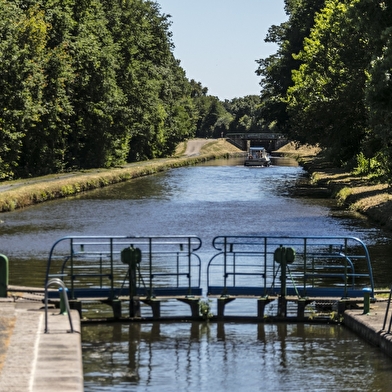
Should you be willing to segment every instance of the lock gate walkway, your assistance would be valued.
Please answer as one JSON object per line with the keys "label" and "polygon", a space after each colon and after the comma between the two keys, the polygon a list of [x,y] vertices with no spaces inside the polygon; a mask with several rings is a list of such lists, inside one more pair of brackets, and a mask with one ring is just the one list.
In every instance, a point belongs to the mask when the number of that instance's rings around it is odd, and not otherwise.
{"label": "lock gate walkway", "polygon": [[[197,305],[203,294],[201,279],[203,269],[206,279],[205,295],[210,299],[217,299],[219,314],[211,318],[211,322],[233,319],[224,314],[226,304],[246,298],[254,300],[258,308],[257,318],[243,318],[242,322],[274,321],[264,317],[265,303],[278,302],[278,312],[283,312],[290,301],[300,307],[309,301],[355,303],[355,308],[341,307],[341,315],[345,325],[392,357],[392,333],[383,327],[385,313],[392,317],[386,301],[376,300],[369,256],[365,245],[357,238],[322,237],[218,236],[213,241],[213,251],[206,262],[202,264],[201,240],[194,236],[176,237],[126,237],[69,237],[60,240],[52,247],[48,261],[47,282],[54,278],[65,279],[68,298],[76,304],[86,301],[111,302],[114,310],[117,303],[128,302],[135,316],[126,318],[129,322],[150,321],[138,313],[137,300],[150,302],[152,307],[169,298],[186,301],[191,307],[191,315],[183,316],[180,321],[200,319]],[[55,382],[58,391],[83,391],[83,379],[79,311],[71,310],[75,333],[69,333],[68,319],[61,312],[61,297],[65,293],[54,289],[48,290],[48,295],[54,305],[60,307],[60,311],[52,307],[49,311],[48,334],[44,329],[43,289],[8,286],[7,298],[0,298],[0,386],[8,391],[51,391]],[[299,317],[284,317],[277,316],[288,322],[299,322]],[[301,322],[319,322],[308,317],[302,317]],[[369,298],[368,309],[364,300],[364,288]],[[158,305],[152,318],[159,316]],[[72,352],[72,360],[67,356]]]}
{"label": "lock gate walkway", "polygon": [[[365,296],[374,299],[374,285],[370,257],[366,246],[360,239],[352,237],[315,236],[216,236],[212,242],[213,250],[208,260],[201,261],[207,254],[201,252],[202,240],[195,235],[184,236],[150,236],[146,237],[128,236],[83,236],[65,237],[57,241],[51,248],[47,265],[46,282],[53,277],[64,281],[71,306],[82,313],[82,303],[97,302],[112,306],[114,318],[123,318],[123,307],[128,308],[128,318],[142,317],[140,302],[149,305],[154,319],[161,319],[161,302],[168,300],[176,300],[190,305],[191,318],[199,318],[199,301],[205,296],[208,300],[217,299],[218,317],[225,317],[225,305],[237,299],[256,299],[258,319],[264,318],[266,305],[277,300],[277,317],[286,317],[288,303],[294,303],[298,308],[298,317],[303,319],[306,306],[312,303],[339,302],[339,313],[354,303],[363,302]],[[49,300],[61,306],[61,293],[49,292]]]}

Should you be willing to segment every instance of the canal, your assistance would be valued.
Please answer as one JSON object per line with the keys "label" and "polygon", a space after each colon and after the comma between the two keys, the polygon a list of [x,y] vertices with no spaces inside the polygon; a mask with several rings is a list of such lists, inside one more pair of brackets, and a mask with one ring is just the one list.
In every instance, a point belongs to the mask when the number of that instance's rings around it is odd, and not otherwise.
{"label": "canal", "polygon": [[[329,235],[358,237],[367,244],[371,255],[376,287],[387,287],[392,281],[392,270],[389,266],[392,243],[390,235],[372,226],[364,219],[338,211],[330,200],[290,197],[290,190],[305,173],[303,169],[288,161],[265,168],[244,167],[239,160],[223,160],[173,170],[105,188],[67,199],[48,202],[34,207],[1,215],[1,252],[7,255],[10,261],[10,285],[43,286],[47,255],[52,244],[60,238],[69,235],[197,235],[203,240],[202,261],[208,262],[213,237],[220,235]],[[170,391],[174,389],[187,391],[210,390],[279,391],[286,388],[293,390],[361,390],[384,391],[392,382],[392,361],[344,328],[338,325],[174,323],[152,323],[146,324],[84,325],[82,334],[86,391],[116,391],[135,390]],[[237,314],[244,310],[240,301],[234,301],[231,311]],[[180,307],[176,302],[168,305],[167,310],[175,314]]]}

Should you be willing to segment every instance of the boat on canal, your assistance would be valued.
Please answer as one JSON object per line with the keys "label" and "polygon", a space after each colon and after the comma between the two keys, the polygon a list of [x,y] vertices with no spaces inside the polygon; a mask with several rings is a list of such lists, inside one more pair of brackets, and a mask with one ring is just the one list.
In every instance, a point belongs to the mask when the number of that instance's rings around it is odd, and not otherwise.
{"label": "boat on canal", "polygon": [[254,166],[267,167],[271,165],[271,161],[269,155],[264,147],[258,146],[259,147],[254,146],[249,148],[248,153],[244,162],[245,167],[246,166]]}

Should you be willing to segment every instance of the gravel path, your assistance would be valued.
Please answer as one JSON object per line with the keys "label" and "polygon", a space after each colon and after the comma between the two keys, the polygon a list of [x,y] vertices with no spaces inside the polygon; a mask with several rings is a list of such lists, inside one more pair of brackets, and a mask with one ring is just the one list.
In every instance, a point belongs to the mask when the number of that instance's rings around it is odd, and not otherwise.
{"label": "gravel path", "polygon": [[[83,173],[79,172],[69,173],[55,174],[43,177],[39,177],[30,179],[23,179],[21,180],[0,182],[0,192],[3,192],[19,188],[41,182],[47,182],[84,175],[90,175],[92,172],[87,172]],[[189,157],[196,156],[200,155],[201,148],[205,145],[214,141],[213,139],[205,139],[199,138],[197,139],[192,139],[187,142],[187,147],[184,156]],[[144,162],[139,162],[138,165],[148,164],[151,161],[146,161]]]}
{"label": "gravel path", "polygon": [[185,152],[185,156],[191,157],[192,156],[196,156],[200,154],[200,151],[203,146],[213,141],[212,139],[203,139],[199,138],[201,139],[193,139],[188,141],[187,143],[187,147]]}

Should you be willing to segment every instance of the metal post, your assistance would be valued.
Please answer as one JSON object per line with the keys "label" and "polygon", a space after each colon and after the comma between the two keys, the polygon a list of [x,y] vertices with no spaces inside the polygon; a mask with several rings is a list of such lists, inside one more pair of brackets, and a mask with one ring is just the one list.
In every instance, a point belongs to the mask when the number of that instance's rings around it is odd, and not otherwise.
{"label": "metal post", "polygon": [[392,286],[391,286],[388,300],[387,305],[386,311],[385,314],[383,326],[382,330],[385,330],[387,319],[389,311],[391,301],[392,293]]}
{"label": "metal post", "polygon": [[364,294],[364,307],[363,314],[368,314],[370,311],[370,295],[372,290],[369,288],[365,288],[362,290]]}
{"label": "metal post", "polygon": [[59,288],[60,304],[60,314],[65,315],[67,315],[66,299],[65,296],[68,296],[68,289],[65,289],[65,290],[61,287]]}
{"label": "metal post", "polygon": [[286,317],[287,313],[287,309],[286,292],[287,291],[286,286],[286,267],[287,269],[286,260],[284,256],[283,255],[281,262],[281,294],[278,300],[278,316],[282,317]]}
{"label": "metal post", "polygon": [[128,268],[129,274],[129,317],[135,317],[137,312],[134,299],[136,292],[136,264],[132,261],[129,265],[129,270]]}
{"label": "metal post", "polygon": [[278,299],[278,317],[286,317],[287,313],[287,309],[286,292],[287,292],[286,285],[286,271],[287,265],[286,252],[286,248],[281,245],[275,252],[274,257],[275,257],[275,261],[279,263],[281,268],[281,274],[280,278],[281,282],[281,291],[280,295]]}
{"label": "metal post", "polygon": [[8,258],[4,255],[0,254],[0,297],[7,297],[8,284],[9,272],[9,267]]}
{"label": "metal post", "polygon": [[134,248],[132,244],[131,246],[122,250],[121,255],[121,259],[124,264],[128,264],[129,288],[129,317],[140,317],[140,302],[137,296],[137,266],[141,261],[141,250],[138,248]]}

